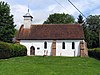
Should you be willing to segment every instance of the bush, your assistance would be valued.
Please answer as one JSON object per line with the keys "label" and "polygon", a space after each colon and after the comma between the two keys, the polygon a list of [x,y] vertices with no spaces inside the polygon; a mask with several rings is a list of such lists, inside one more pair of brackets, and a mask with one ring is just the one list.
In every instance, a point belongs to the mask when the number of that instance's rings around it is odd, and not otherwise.
{"label": "bush", "polygon": [[10,49],[8,45],[8,43],[0,42],[0,58],[9,58],[10,56]]}
{"label": "bush", "polygon": [[7,58],[21,56],[26,56],[27,54],[27,50],[25,46],[18,44],[14,44],[2,42],[0,42],[0,58]]}
{"label": "bush", "polygon": [[93,57],[100,60],[100,48],[96,48],[92,50],[90,50],[88,51],[88,55],[91,57]]}

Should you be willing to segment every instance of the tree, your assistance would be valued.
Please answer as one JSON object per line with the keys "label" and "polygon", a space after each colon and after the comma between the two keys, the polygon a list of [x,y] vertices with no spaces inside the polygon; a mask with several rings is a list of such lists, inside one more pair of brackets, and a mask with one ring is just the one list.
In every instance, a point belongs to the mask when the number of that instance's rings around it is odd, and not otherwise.
{"label": "tree", "polygon": [[10,6],[6,3],[1,1],[0,4],[0,41],[9,42],[11,42],[13,37],[14,37],[15,31],[15,26],[13,20],[13,15],[10,15]]}
{"label": "tree", "polygon": [[80,14],[78,17],[78,23],[81,24],[84,22],[82,15]]}
{"label": "tree", "polygon": [[84,30],[85,35],[85,39],[89,48],[99,47],[99,37],[100,23],[100,17],[99,19],[100,15],[93,15],[95,16],[91,15],[87,17],[86,22],[88,24],[84,24],[83,28],[84,27],[85,27]]}
{"label": "tree", "polygon": [[100,47],[100,29],[99,31],[99,49]]}
{"label": "tree", "polygon": [[89,26],[87,26],[91,29],[90,30],[98,32],[100,29],[100,15],[93,15],[95,16],[92,15],[88,16],[86,21],[88,25],[89,23]]}
{"label": "tree", "polygon": [[55,13],[50,15],[49,15],[48,19],[43,23],[46,24],[63,24],[74,23],[75,21],[74,17],[68,14],[62,13],[64,14]]}

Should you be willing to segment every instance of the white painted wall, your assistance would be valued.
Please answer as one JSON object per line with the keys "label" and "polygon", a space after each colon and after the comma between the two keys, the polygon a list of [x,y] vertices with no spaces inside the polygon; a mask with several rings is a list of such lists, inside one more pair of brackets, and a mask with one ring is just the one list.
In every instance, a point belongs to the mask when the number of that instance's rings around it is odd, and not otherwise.
{"label": "white painted wall", "polygon": [[30,17],[24,17],[24,28],[30,28],[30,27],[32,23],[32,18]]}
{"label": "white painted wall", "polygon": [[[56,40],[56,56],[79,56],[80,54],[80,41],[83,41],[81,40]],[[30,55],[30,47],[33,46],[35,47],[35,55],[42,55],[43,57],[44,53],[44,50],[48,50],[48,54],[46,55],[50,56],[51,55],[52,45],[53,40],[25,40],[21,40],[20,43],[21,44],[27,47],[27,55]],[[44,42],[46,41],[47,43],[47,49],[44,49]],[[62,42],[65,42],[65,49],[62,49]],[[72,42],[75,42],[75,49],[72,49]],[[36,49],[39,48],[41,49]]]}
{"label": "white painted wall", "polygon": [[[56,43],[57,41],[56,45],[56,49],[57,53],[56,51],[56,56],[61,56],[59,55],[64,56],[79,56],[80,54],[80,41],[82,40],[57,40]],[[65,49],[62,49],[62,42],[65,42]],[[72,42],[75,42],[75,49],[72,49]]]}
{"label": "white painted wall", "polygon": [[[27,47],[27,55],[30,55],[30,47],[33,46],[35,47],[35,55],[44,55],[44,50],[48,50],[48,55],[51,55],[51,52],[52,40],[25,40],[21,40],[20,43],[21,44]],[[46,41],[47,43],[47,49],[44,49],[44,42]],[[39,48],[41,49],[36,49]]]}

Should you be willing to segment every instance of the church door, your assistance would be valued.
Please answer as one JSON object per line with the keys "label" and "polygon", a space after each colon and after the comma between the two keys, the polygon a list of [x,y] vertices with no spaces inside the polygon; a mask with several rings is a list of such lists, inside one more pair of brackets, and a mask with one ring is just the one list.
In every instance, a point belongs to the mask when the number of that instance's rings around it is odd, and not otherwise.
{"label": "church door", "polygon": [[32,46],[30,48],[30,55],[35,55],[35,48],[36,47]]}

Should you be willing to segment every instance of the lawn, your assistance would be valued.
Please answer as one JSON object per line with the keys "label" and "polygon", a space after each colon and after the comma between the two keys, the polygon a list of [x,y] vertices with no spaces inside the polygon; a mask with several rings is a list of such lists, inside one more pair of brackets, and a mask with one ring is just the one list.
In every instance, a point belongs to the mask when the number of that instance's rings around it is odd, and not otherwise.
{"label": "lawn", "polygon": [[89,58],[73,57],[47,57],[34,56],[30,57],[26,56],[24,57],[19,57],[7,59],[4,59],[0,60],[0,75],[100,75],[100,61],[92,58],[87,57]]}

